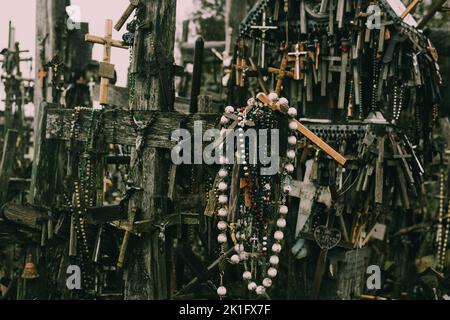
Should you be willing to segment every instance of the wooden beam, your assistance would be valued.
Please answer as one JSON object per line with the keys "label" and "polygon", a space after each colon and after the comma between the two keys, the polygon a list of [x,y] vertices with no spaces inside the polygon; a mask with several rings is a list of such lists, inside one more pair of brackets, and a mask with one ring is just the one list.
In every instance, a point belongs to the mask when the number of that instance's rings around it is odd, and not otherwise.
{"label": "wooden beam", "polygon": [[[160,242],[157,229],[130,244],[128,260],[124,270],[125,281],[124,288],[124,299],[131,300],[168,299],[170,290],[170,273],[167,264],[166,256],[170,254],[170,241]],[[140,155],[142,166],[137,166],[131,178],[136,185],[142,188],[141,192],[132,198],[129,205],[140,209],[144,220],[158,221],[167,214],[167,198],[161,195],[167,195],[167,178],[170,165],[170,155],[164,150],[146,146],[141,152],[133,152],[132,159]],[[158,58],[167,61],[172,61],[174,52],[176,11],[176,0],[145,0],[137,13],[147,25],[139,29],[145,39],[154,45],[143,46],[141,55],[135,57],[139,66],[147,66]],[[172,68],[167,68],[163,79],[161,71],[154,75],[138,74],[135,83],[135,102],[131,107],[131,109],[161,111],[168,106],[163,105],[164,97],[174,97],[174,76]],[[162,87],[166,87],[166,92],[163,92]]]}
{"label": "wooden beam", "polygon": [[[111,85],[109,87],[108,95],[109,105],[115,106],[117,107],[124,106],[126,110],[127,108],[128,110],[129,96],[129,92],[128,88]],[[100,92],[100,86],[98,85],[94,85],[92,94],[93,96],[93,100],[99,102]]]}
{"label": "wooden beam", "polygon": [[56,187],[56,180],[57,174],[56,166],[58,150],[58,141],[46,140],[47,110],[51,107],[55,107],[55,105],[44,103],[42,103],[37,114],[35,134],[34,159],[33,163],[29,197],[28,202],[34,205],[51,206],[53,200]]}
{"label": "wooden beam", "polygon": [[[177,143],[171,140],[171,132],[180,127],[181,122],[185,123],[187,129],[192,131],[194,126],[194,121],[202,121],[204,126],[203,130],[213,128],[218,121],[219,115],[211,114],[201,114],[185,115],[177,113],[167,113],[156,111],[143,110],[143,111],[108,110],[104,112],[103,121],[103,130],[106,143],[129,145],[135,145],[137,136],[136,128],[133,122],[133,116],[137,119],[144,121],[151,118],[153,114],[157,113],[154,123],[151,124],[146,137],[146,146],[150,147],[172,149]],[[63,140],[67,141],[71,139],[72,110],[53,108],[48,110],[46,121],[45,135],[47,139]],[[78,137],[79,141],[87,141],[90,111],[80,111],[80,120],[76,123],[79,128],[79,133]]]}
{"label": "wooden beam", "polygon": [[7,221],[22,225],[35,230],[41,230],[42,226],[42,222],[46,215],[42,212],[32,207],[28,206],[19,205],[12,203],[7,203],[3,209],[3,216]]}
{"label": "wooden beam", "polygon": [[9,181],[13,172],[14,159],[16,155],[17,143],[18,131],[10,129],[8,129],[4,143],[2,156],[0,164],[0,205],[3,205],[7,200]]}

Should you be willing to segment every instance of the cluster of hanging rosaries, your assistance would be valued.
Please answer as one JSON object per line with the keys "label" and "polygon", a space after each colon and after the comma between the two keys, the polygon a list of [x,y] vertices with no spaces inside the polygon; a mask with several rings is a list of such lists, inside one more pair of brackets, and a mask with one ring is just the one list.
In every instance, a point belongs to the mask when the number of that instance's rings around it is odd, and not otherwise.
{"label": "cluster of hanging rosaries", "polygon": [[[335,124],[345,124],[339,134],[326,135],[327,130],[322,130],[323,142],[331,144],[343,155],[354,154],[364,172],[346,191],[353,190],[354,185],[362,185],[359,191],[370,192],[367,187],[374,171],[373,158],[363,155],[377,143],[384,154],[385,140],[377,140],[366,131],[372,125],[384,125],[395,129],[387,129],[393,156],[402,157],[403,150],[409,150],[410,155],[399,172],[411,178],[411,183],[419,183],[423,173],[421,162],[431,158],[430,151],[431,128],[439,115],[439,86],[441,82],[436,51],[427,37],[417,29],[417,24],[404,6],[397,1],[311,1],[266,0],[257,2],[242,24],[231,69],[233,76],[229,80],[229,104],[221,121],[225,140],[229,129],[236,131],[237,143],[232,156],[240,162],[238,166],[224,156],[218,176],[219,182],[214,187],[217,193],[218,204],[216,209],[218,234],[217,239],[220,249],[220,285],[216,292],[221,297],[227,296],[226,269],[228,264],[240,265],[248,290],[263,297],[279,273],[280,258],[286,233],[289,196],[292,189],[292,175],[296,169],[299,145],[312,139],[298,133],[299,121],[324,127]],[[277,110],[285,113],[289,119],[288,126],[282,133],[280,143],[287,152],[281,155],[280,172],[276,175],[262,175],[260,165],[250,164],[251,144],[246,142],[246,130],[250,128],[263,129],[281,129],[286,126]],[[382,197],[384,188],[395,185],[381,172],[381,193],[375,196],[377,207],[396,206]],[[397,127],[404,140],[423,147],[417,157],[412,148],[396,141]],[[366,22],[374,15],[378,15],[380,25],[374,29]],[[249,98],[258,92],[270,92],[268,99]],[[372,215],[370,208],[368,220],[377,222],[378,213]],[[354,214],[358,204],[348,205],[347,211]],[[355,243],[359,243],[362,223],[356,233]],[[364,133],[355,136],[352,125]],[[313,170],[317,176],[318,161],[314,161]],[[403,200],[407,201],[410,190],[405,190]],[[381,157],[380,168],[386,167]],[[229,254],[230,244],[235,252]],[[313,144],[321,141],[317,136]],[[354,170],[359,177],[360,171]]]}
{"label": "cluster of hanging rosaries", "polygon": [[[255,291],[257,295],[264,295],[267,288],[271,287],[273,279],[278,275],[279,255],[282,250],[282,242],[286,225],[286,216],[288,212],[287,197],[291,189],[290,183],[292,179],[290,175],[294,170],[294,160],[296,156],[297,134],[297,126],[294,121],[290,127],[291,132],[287,139],[288,149],[282,173],[279,182],[282,187],[276,200],[273,192],[275,176],[261,175],[260,168],[249,161],[249,149],[246,145],[244,136],[247,121],[260,124],[259,128],[273,128],[275,121],[262,102],[252,98],[248,100],[247,106],[236,110],[231,106],[227,107],[221,121],[224,130],[230,121],[227,115],[234,114],[238,115],[237,148],[236,157],[240,165],[239,169],[234,169],[231,160],[221,157],[222,167],[217,175],[221,178],[218,184],[218,199],[219,207],[217,213],[219,220],[216,226],[220,232],[217,238],[224,260],[228,261],[233,264],[242,264],[244,268],[242,275],[243,280],[247,282],[248,291]],[[230,188],[233,170],[237,170],[237,177],[240,182],[239,191],[243,194],[234,196],[245,200],[232,212],[229,204],[230,194],[234,191]],[[237,222],[233,223],[234,253],[228,260],[226,253],[226,245],[228,241],[227,231],[231,224],[228,218],[236,215]],[[288,108],[288,99],[278,97],[277,93],[272,93],[268,96],[272,101],[287,109],[290,117],[294,118],[297,114],[296,108]],[[223,282],[224,264],[221,266],[221,285],[217,290],[218,296],[225,296],[227,292],[226,286]],[[269,224],[273,218],[273,211],[278,213],[274,225]],[[263,268],[259,270],[261,264]]]}

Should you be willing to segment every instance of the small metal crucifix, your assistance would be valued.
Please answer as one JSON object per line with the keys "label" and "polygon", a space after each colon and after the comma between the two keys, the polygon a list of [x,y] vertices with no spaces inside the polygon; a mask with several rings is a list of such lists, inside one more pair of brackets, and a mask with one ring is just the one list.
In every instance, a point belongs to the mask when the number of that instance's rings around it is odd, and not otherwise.
{"label": "small metal crucifix", "polygon": [[303,74],[304,62],[304,58],[300,58],[303,56],[307,56],[308,52],[303,50],[303,44],[299,43],[298,43],[294,45],[294,52],[289,52],[288,55],[290,57],[289,61],[293,61],[295,62],[294,73],[294,80],[302,80],[303,78]]}
{"label": "small metal crucifix", "polygon": [[267,15],[266,10],[263,11],[262,20],[262,24],[259,26],[251,26],[251,29],[253,29],[261,31],[261,48],[260,55],[259,64],[262,68],[266,68],[266,33],[270,30],[275,30],[279,27],[275,26],[271,26],[267,25]]}

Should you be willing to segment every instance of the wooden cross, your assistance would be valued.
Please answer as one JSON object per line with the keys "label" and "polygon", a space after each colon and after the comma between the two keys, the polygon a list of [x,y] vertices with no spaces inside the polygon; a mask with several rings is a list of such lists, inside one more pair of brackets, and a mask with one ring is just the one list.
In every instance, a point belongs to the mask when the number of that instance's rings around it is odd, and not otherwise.
{"label": "wooden cross", "polygon": [[[303,125],[297,120],[292,120],[296,125],[297,130],[305,136],[309,140],[335,160],[341,165],[345,165],[347,160],[324,141]],[[260,101],[272,108],[274,110],[284,113],[286,112],[279,104],[272,101],[267,95],[263,93],[258,93],[257,97]]]}
{"label": "wooden cross", "polygon": [[249,69],[248,68],[247,62],[245,57],[246,53],[246,49],[245,40],[243,39],[239,39],[238,48],[238,52],[236,60],[235,71],[236,69],[236,85],[240,87],[244,87],[244,76],[245,70]]}
{"label": "wooden cross", "polygon": [[280,50],[282,53],[282,58],[280,63],[280,67],[279,69],[271,67],[268,68],[268,72],[276,75],[277,82],[275,92],[279,95],[280,95],[282,88],[283,84],[283,80],[286,78],[294,78],[294,73],[290,72],[291,71],[286,71],[286,69],[288,61],[288,57],[287,46],[283,46]]}
{"label": "wooden cross", "polygon": [[100,65],[100,75],[101,79],[100,88],[100,94],[99,101],[101,105],[108,105],[108,99],[109,81],[114,78],[114,65],[110,63],[111,55],[111,48],[114,47],[118,48],[127,49],[128,47],[123,41],[117,40],[112,40],[112,20],[108,19],[105,23],[105,34],[104,38],[97,36],[86,34],[85,37],[85,41],[99,44],[104,45],[103,61]]}
{"label": "wooden cross", "polygon": [[125,231],[124,237],[123,237],[119,255],[117,263],[117,266],[119,269],[123,267],[126,255],[126,253],[130,237],[133,231],[133,227],[135,222],[135,219],[137,214],[137,210],[136,208],[132,208],[129,215],[128,219],[128,223],[123,227]]}
{"label": "wooden cross", "polygon": [[123,26],[134,10],[138,7],[140,0],[130,0],[130,4],[129,5],[124,12],[121,17],[118,21],[114,27],[114,28],[116,31],[120,31],[120,30]]}
{"label": "wooden cross", "polygon": [[39,80],[40,78],[40,87],[43,88],[44,88],[44,83],[46,76],[47,78],[47,73],[44,68],[45,67],[41,67],[39,70],[38,75],[37,73]]}
{"label": "wooden cross", "polygon": [[260,66],[263,68],[267,67],[266,66],[265,60],[266,52],[266,46],[265,42],[266,38],[266,33],[270,30],[275,30],[279,27],[275,26],[270,26],[266,24],[267,14],[265,9],[263,12],[262,21],[262,25],[260,26],[251,26],[251,29],[255,29],[261,31],[261,43],[260,62]]}
{"label": "wooden cross", "polygon": [[301,56],[305,56],[309,53],[306,51],[304,51],[304,47],[303,43],[298,43],[294,45],[294,52],[289,52],[288,55],[290,57],[289,62],[293,61],[295,62],[294,73],[294,80],[303,80],[304,76],[302,71],[304,67],[304,58],[301,58]]}

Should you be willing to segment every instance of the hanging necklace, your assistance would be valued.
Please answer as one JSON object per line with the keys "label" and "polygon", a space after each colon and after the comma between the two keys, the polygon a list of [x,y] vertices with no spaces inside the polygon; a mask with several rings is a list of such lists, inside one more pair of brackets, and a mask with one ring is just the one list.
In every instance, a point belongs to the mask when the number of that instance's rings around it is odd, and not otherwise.
{"label": "hanging necklace", "polygon": [[[437,267],[439,271],[443,270],[445,266],[446,254],[449,235],[450,227],[450,202],[447,204],[446,217],[444,217],[444,211],[446,189],[445,188],[446,180],[444,168],[441,168],[440,173],[440,185],[439,202],[438,221],[436,238],[437,244]],[[446,220],[445,225],[445,232],[444,229],[444,220]]]}
{"label": "hanging necklace", "polygon": [[[272,183],[272,178],[258,176],[257,166],[248,164],[248,156],[244,143],[244,124],[238,130],[238,140],[241,145],[236,155],[241,158],[242,168],[240,183],[243,201],[239,208],[240,215],[234,227],[236,232],[235,237],[234,253],[228,260],[226,256],[227,230],[232,223],[227,219],[234,214],[228,211],[228,204],[229,198],[228,187],[231,182],[229,165],[223,164],[218,174],[220,180],[217,188],[219,193],[218,197],[219,207],[217,213],[219,220],[217,226],[220,232],[217,239],[220,245],[221,263],[219,267],[220,273],[220,285],[216,292],[221,299],[228,293],[224,283],[224,275],[226,262],[233,264],[241,264],[244,269],[242,276],[247,285],[248,290],[262,296],[266,294],[266,289],[272,286],[272,281],[278,274],[278,268],[284,235],[283,231],[287,224],[285,217],[288,212],[287,198],[291,189],[291,175],[294,170],[294,162],[296,155],[297,135],[294,121],[289,127],[291,131],[288,140],[289,147],[286,155],[286,159],[281,176],[281,190],[278,201],[273,200]],[[261,102],[251,99],[247,102],[254,114],[258,114],[264,106]],[[287,107],[288,101],[284,98],[278,99],[277,95],[273,93],[268,96],[274,101]],[[239,119],[243,119],[242,124],[248,115],[241,109],[237,115]],[[295,108],[289,108],[288,114],[294,119],[298,113]],[[274,123],[267,119],[262,125],[270,128]],[[235,113],[233,107],[227,107],[225,113]],[[275,210],[278,216],[275,220],[271,219]],[[227,124],[226,118],[222,117],[222,124]],[[257,281],[260,274],[262,280]],[[268,113],[265,109],[263,113]]]}

